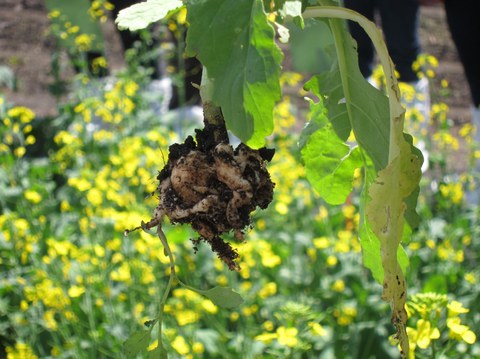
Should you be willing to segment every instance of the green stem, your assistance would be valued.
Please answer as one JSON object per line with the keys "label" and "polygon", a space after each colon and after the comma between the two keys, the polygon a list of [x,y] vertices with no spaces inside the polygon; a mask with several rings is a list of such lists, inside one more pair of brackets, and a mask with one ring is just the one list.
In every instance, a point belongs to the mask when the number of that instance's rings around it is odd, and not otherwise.
{"label": "green stem", "polygon": [[162,324],[164,311],[164,307],[172,286],[174,278],[176,278],[174,258],[165,235],[162,229],[160,223],[157,226],[157,234],[161,241],[164,248],[165,252],[169,258],[170,266],[170,273],[169,280],[160,302],[158,318],[157,317],[158,329],[158,347],[161,349],[160,352],[161,353],[165,351],[162,340]]}
{"label": "green stem", "polygon": [[203,66],[200,88],[200,95],[203,103],[204,102],[212,102],[213,96],[213,83],[208,77],[207,68]]}
{"label": "green stem", "polygon": [[[402,113],[396,105],[400,100],[400,92],[398,86],[398,82],[394,74],[394,66],[389,56],[388,51],[381,32],[375,24],[363,16],[352,10],[340,7],[330,6],[308,7],[302,15],[304,19],[311,18],[334,18],[354,21],[358,23],[365,31],[370,38],[379,56],[380,62],[385,74],[386,80],[386,87],[390,111],[390,130],[389,153],[388,163],[390,163],[399,155],[400,151],[399,147],[395,139],[394,122],[401,117]],[[342,77],[342,82],[344,81],[344,77]]]}

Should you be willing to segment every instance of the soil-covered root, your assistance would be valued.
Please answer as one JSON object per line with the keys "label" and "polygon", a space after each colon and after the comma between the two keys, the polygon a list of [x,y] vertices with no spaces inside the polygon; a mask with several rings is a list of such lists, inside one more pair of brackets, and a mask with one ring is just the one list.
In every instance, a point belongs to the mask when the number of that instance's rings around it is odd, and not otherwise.
{"label": "soil-covered root", "polygon": [[274,185],[264,163],[271,160],[274,150],[263,149],[254,150],[242,143],[234,149],[226,140],[216,144],[213,133],[215,126],[207,126],[202,130],[197,130],[196,143],[190,135],[183,144],[170,145],[168,162],[158,175],[159,185],[157,190],[159,197],[159,203],[154,212],[154,221],[160,223],[164,216],[168,217],[172,223],[189,223],[200,236],[195,242],[195,247],[201,239],[210,244],[213,251],[233,270],[239,270],[236,260],[238,253],[219,236],[232,230],[237,241],[243,240],[245,228],[251,224],[250,213],[258,207],[264,209],[272,202]]}

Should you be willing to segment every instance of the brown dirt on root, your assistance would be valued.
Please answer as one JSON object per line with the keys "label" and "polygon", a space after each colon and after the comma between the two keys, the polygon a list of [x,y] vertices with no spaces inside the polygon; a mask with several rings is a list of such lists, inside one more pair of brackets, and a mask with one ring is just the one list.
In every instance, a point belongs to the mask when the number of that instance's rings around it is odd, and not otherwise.
{"label": "brown dirt on root", "polygon": [[[170,145],[168,161],[157,177],[159,181],[158,191],[159,203],[154,212],[154,221],[161,222],[164,215],[173,223],[190,224],[200,237],[193,242],[195,250],[201,241],[208,243],[221,260],[226,263],[231,270],[239,269],[236,261],[238,254],[230,245],[221,238],[222,234],[233,232],[237,240],[243,240],[243,231],[251,225],[250,213],[257,208],[265,209],[272,202],[274,185],[266,168],[265,161],[271,160],[274,151],[269,149],[253,150],[242,143],[235,149],[229,145],[225,127],[210,124],[206,120],[207,124],[203,130],[196,130],[196,141],[190,136],[181,144]],[[226,138],[227,141],[218,142],[217,138]]]}

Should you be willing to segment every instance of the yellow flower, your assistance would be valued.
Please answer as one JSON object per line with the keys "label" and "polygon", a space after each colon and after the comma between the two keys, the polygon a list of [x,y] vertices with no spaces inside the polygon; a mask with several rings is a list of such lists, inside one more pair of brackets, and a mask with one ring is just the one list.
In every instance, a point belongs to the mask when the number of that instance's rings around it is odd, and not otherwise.
{"label": "yellow flower", "polygon": [[180,354],[184,356],[188,354],[190,351],[190,349],[187,343],[183,337],[179,335],[175,337],[171,344],[174,349]]}
{"label": "yellow flower", "polygon": [[199,316],[197,312],[192,310],[184,310],[182,311],[176,311],[175,313],[175,317],[177,321],[180,326],[184,326],[193,323],[197,322],[199,320]]}
{"label": "yellow flower", "polygon": [[260,341],[266,344],[268,344],[272,342],[273,340],[277,339],[278,335],[277,333],[263,333],[254,337],[255,342],[256,341]]}
{"label": "yellow flower", "polygon": [[[115,271],[111,272],[110,277],[110,279],[114,281],[118,281],[128,283],[126,284],[131,283],[131,276],[130,267],[128,263],[129,262],[123,262],[119,268]],[[115,258],[112,258],[112,262],[113,260]]]}
{"label": "yellow flower", "polygon": [[202,299],[201,305],[203,309],[207,312],[211,314],[216,314],[218,311],[218,307],[211,301],[207,299],[203,300]]}
{"label": "yellow flower", "polygon": [[329,255],[327,258],[326,262],[329,267],[334,267],[338,262],[338,261],[337,257],[333,256],[334,255]]}
{"label": "yellow flower", "polygon": [[286,328],[282,326],[277,329],[276,333],[277,335],[277,339],[280,344],[283,345],[290,347],[295,347],[298,343],[297,335],[298,333],[298,329],[294,327]]}
{"label": "yellow flower", "polygon": [[461,319],[457,317],[452,318],[447,318],[447,326],[450,330],[449,335],[450,337],[459,341],[463,341],[462,340],[468,344],[472,344],[476,342],[476,336],[474,332],[470,330],[468,326],[461,324]]}
{"label": "yellow flower", "polygon": [[469,311],[469,309],[463,307],[462,303],[454,300],[454,301],[451,302],[447,304],[448,312],[448,316],[449,318],[456,317],[460,314],[468,313]]}
{"label": "yellow flower", "polygon": [[52,10],[48,15],[48,16],[50,19],[57,18],[61,15],[60,11],[56,9]]}
{"label": "yellow flower", "polygon": [[279,202],[275,204],[275,209],[279,214],[284,215],[286,215],[288,212],[288,207],[285,203]]}
{"label": "yellow flower", "polygon": [[261,259],[262,265],[265,267],[269,268],[273,268],[281,264],[281,258],[277,255],[272,252],[267,252],[269,253],[263,253]]}
{"label": "yellow flower", "polygon": [[462,184],[460,183],[450,183],[446,184],[441,184],[439,188],[441,195],[446,198],[450,198],[453,203],[455,204],[459,204],[462,202],[463,198],[463,193]]}
{"label": "yellow flower", "polygon": [[324,249],[328,248],[330,244],[328,238],[326,237],[317,237],[319,238],[315,238],[313,241],[314,246],[319,249]]}
{"label": "yellow flower", "polygon": [[33,190],[26,190],[24,193],[24,197],[29,201],[34,204],[38,204],[42,199],[42,196],[37,192]]}
{"label": "yellow flower", "polygon": [[266,321],[262,324],[262,326],[265,330],[270,332],[271,331],[274,329],[274,323],[271,321],[268,320]]}
{"label": "yellow flower", "polygon": [[89,190],[86,196],[87,200],[94,206],[97,207],[101,205],[103,201],[102,198],[102,192],[96,188],[93,188]]}
{"label": "yellow flower", "polygon": [[55,312],[52,310],[48,310],[44,312],[43,320],[46,328],[47,328],[52,331],[54,331],[58,329],[58,325],[55,319]]}
{"label": "yellow flower", "polygon": [[32,135],[30,135],[26,137],[25,142],[26,145],[33,145],[36,141],[35,137]]}
{"label": "yellow flower", "polygon": [[416,339],[416,343],[418,347],[422,349],[426,349],[430,344],[432,339],[439,339],[440,335],[438,328],[432,328],[430,322],[422,319],[417,321]]}
{"label": "yellow flower", "polygon": [[334,315],[337,319],[338,324],[342,326],[346,326],[352,323],[353,319],[357,316],[357,309],[353,307],[349,306],[347,306],[340,309],[335,309],[333,313]]}
{"label": "yellow flower", "polygon": [[33,111],[26,107],[22,106],[18,106],[11,108],[7,113],[8,116],[14,118],[19,118],[21,122],[25,124],[30,122],[34,119],[35,115]]}
{"label": "yellow flower", "polygon": [[79,32],[80,28],[79,26],[75,25],[76,26],[72,26],[68,28],[67,33],[74,34]]}
{"label": "yellow flower", "polygon": [[79,51],[85,52],[90,50],[92,45],[92,41],[94,37],[93,35],[83,34],[79,34],[81,35],[76,36],[74,42],[75,40],[75,45],[77,46]]}
{"label": "yellow flower", "polygon": [[205,349],[203,344],[200,342],[194,342],[192,346],[192,349],[193,353],[197,354],[201,354],[204,353]]}
{"label": "yellow flower", "polygon": [[127,96],[131,96],[130,97],[135,95],[139,87],[138,84],[133,81],[130,80],[130,81],[125,82],[124,87],[124,91]]}
{"label": "yellow flower", "polygon": [[271,296],[276,294],[277,290],[277,286],[276,282],[269,282],[260,290],[258,294],[260,298],[264,299]]}
{"label": "yellow flower", "polygon": [[79,297],[85,293],[85,288],[86,287],[73,285],[73,286],[70,287],[68,291],[68,296],[72,298],[76,298]]}
{"label": "yellow flower", "polygon": [[325,336],[327,333],[323,326],[316,322],[309,322],[308,325],[309,326],[312,333],[313,334],[317,336]]}
{"label": "yellow flower", "polygon": [[21,342],[17,342],[13,348],[7,346],[5,350],[7,354],[6,359],[38,359],[38,358],[33,351],[33,349],[27,344]]}
{"label": "yellow flower", "polygon": [[337,292],[343,292],[345,289],[345,282],[343,280],[339,279],[334,282],[332,286],[332,289]]}
{"label": "yellow flower", "polygon": [[244,316],[250,316],[258,311],[258,307],[255,303],[254,305],[247,307],[242,308],[242,312]]}
{"label": "yellow flower", "polygon": [[476,277],[474,273],[472,272],[468,272],[470,273],[466,273],[464,279],[465,277],[465,280],[471,284],[476,284]]}
{"label": "yellow flower", "polygon": [[21,311],[25,311],[27,310],[29,306],[27,301],[23,300],[21,300],[20,305],[20,307]]}
{"label": "yellow flower", "polygon": [[14,155],[19,158],[23,157],[25,155],[26,151],[25,147],[21,146],[17,148],[14,151]]}

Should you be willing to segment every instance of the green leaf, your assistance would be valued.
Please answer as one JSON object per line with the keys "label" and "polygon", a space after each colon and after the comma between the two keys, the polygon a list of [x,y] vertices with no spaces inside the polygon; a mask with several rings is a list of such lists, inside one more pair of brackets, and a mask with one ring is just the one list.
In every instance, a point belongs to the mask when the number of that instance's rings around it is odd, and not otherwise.
{"label": "green leaf", "polygon": [[357,56],[353,49],[350,37],[345,37],[343,41],[351,46],[345,45],[345,63],[341,65],[346,76],[345,87],[342,87],[340,72],[338,65],[330,72],[312,78],[304,87],[315,95],[323,98],[328,112],[328,116],[338,136],[345,141],[353,130],[357,143],[364,149],[371,159],[377,171],[385,167],[388,161],[389,131],[389,110],[387,97],[368,83],[363,77],[358,69]]}
{"label": "green leaf", "polygon": [[280,67],[282,55],[274,40],[274,30],[268,22],[261,0],[189,0],[187,4],[187,19],[190,24],[187,36],[187,46],[186,51],[189,56],[196,56],[207,69],[209,78],[214,83],[213,102],[221,107],[228,129],[251,147],[256,148],[264,146],[266,137],[273,132],[273,107],[280,98],[281,90],[279,83]]}
{"label": "green leaf", "polygon": [[148,354],[147,358],[150,359],[168,359],[168,355],[167,351],[163,348],[158,347],[153,350],[148,352]]}
{"label": "green leaf", "polygon": [[223,308],[232,308],[240,306],[244,301],[240,294],[236,292],[232,289],[228,287],[215,287],[205,291],[196,289],[192,289],[203,295],[212,301],[216,305]]}
{"label": "green leaf", "polygon": [[141,330],[143,331],[138,331],[134,333],[125,341],[123,346],[124,348],[124,353],[129,357],[133,357],[139,353],[146,350],[150,342],[151,338],[151,330],[147,331]]}
{"label": "green leaf", "polygon": [[[380,248],[380,242],[379,240],[372,231],[370,227],[365,222],[360,229],[360,242],[362,249],[363,265],[371,271],[373,277],[378,283],[383,284],[384,278],[384,273]],[[409,259],[403,247],[399,246],[397,250],[397,259],[402,270],[404,273],[409,264]]]}
{"label": "green leaf", "polygon": [[184,4],[179,0],[147,0],[146,2],[142,2],[133,5],[120,11],[116,20],[115,21],[120,29],[128,29],[132,31],[143,29],[152,23],[163,19],[169,12],[178,8]]}
{"label": "green leaf", "polygon": [[351,151],[349,146],[339,139],[333,130],[331,125],[327,125],[318,130],[310,136],[305,146],[301,152],[303,160],[305,164],[307,178],[315,189],[326,202],[336,205],[344,203],[346,199],[352,190],[352,185],[354,170],[362,165],[361,158],[357,147]]}

